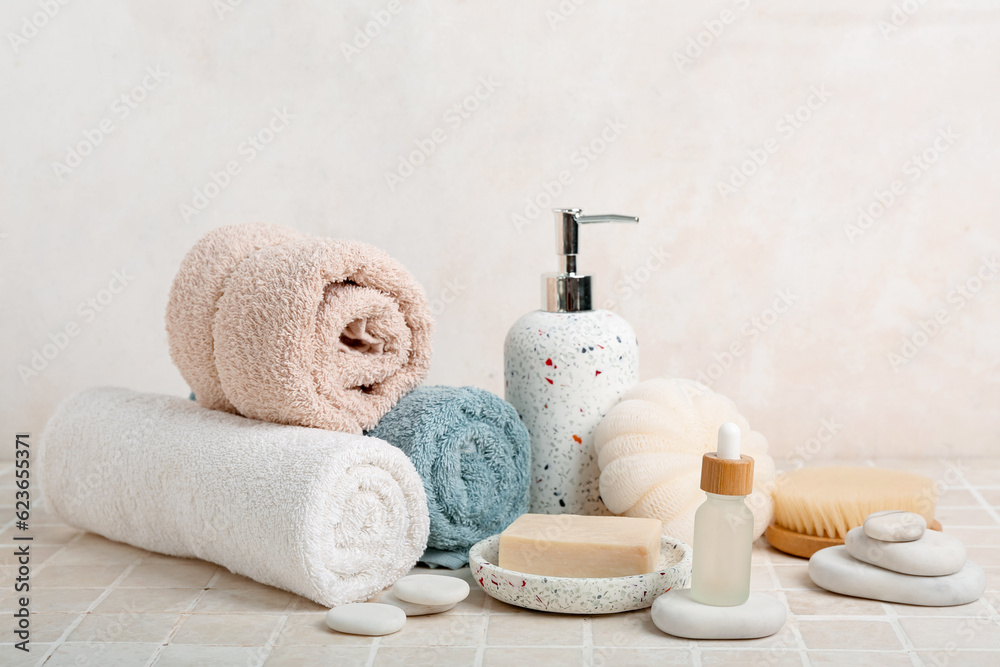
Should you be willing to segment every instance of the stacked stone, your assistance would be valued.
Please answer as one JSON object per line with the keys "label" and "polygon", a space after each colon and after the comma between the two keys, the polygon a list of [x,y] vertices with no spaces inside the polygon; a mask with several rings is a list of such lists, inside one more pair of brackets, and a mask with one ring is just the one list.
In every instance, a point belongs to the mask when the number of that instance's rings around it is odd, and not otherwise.
{"label": "stacked stone", "polygon": [[849,596],[924,606],[949,606],[965,604],[975,601],[984,593],[986,582],[985,572],[976,564],[967,560],[965,547],[959,540],[939,531],[928,530],[923,517],[910,511],[875,512],[867,517],[863,526],[850,529],[843,545],[820,550],[810,558],[809,573],[814,583],[829,591]]}

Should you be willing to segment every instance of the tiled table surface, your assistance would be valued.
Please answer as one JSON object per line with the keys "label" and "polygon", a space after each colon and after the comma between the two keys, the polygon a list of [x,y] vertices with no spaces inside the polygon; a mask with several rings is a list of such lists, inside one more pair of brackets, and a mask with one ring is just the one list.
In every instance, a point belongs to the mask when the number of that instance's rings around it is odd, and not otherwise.
{"label": "tiled table surface", "polygon": [[[652,625],[649,610],[605,616],[561,616],[528,611],[495,601],[474,588],[471,596],[448,614],[411,618],[401,632],[380,639],[338,634],[325,628],[323,608],[298,596],[255,583],[209,563],[160,556],[79,531],[60,522],[42,507],[32,508],[32,653],[25,654],[13,648],[13,521],[5,522],[0,540],[0,665],[92,666],[253,665],[307,667],[311,665],[596,665],[829,665],[1000,665],[1000,459],[960,461],[918,460],[862,462],[923,472],[944,485],[937,515],[947,531],[967,544],[970,558],[984,567],[989,577],[985,598],[957,608],[924,608],[843,597],[818,590],[808,578],[806,562],[774,551],[762,539],[754,546],[753,589],[775,594],[790,610],[785,628],[772,638],[747,641],[686,641],[664,635]],[[0,518],[13,517],[13,477],[11,464],[0,464]]]}

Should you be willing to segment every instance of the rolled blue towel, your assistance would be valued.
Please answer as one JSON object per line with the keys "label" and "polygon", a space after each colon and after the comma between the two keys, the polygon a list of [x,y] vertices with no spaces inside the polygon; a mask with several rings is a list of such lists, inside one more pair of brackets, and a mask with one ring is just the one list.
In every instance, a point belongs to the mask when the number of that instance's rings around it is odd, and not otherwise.
{"label": "rolled blue towel", "polygon": [[430,517],[428,548],[421,560],[429,564],[452,568],[460,567],[468,561],[468,549],[477,542],[501,531],[529,508],[530,436],[512,406],[490,392],[473,387],[424,386],[416,388],[401,399],[368,434],[396,446],[408,455],[423,480]]}

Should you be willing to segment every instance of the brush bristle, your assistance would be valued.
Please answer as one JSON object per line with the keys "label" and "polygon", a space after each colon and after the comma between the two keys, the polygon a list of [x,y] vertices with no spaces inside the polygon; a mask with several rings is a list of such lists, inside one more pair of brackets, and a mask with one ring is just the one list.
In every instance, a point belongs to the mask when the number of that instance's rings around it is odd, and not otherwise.
{"label": "brush bristle", "polygon": [[793,470],[777,475],[773,494],[775,523],[783,528],[807,535],[844,539],[850,529],[862,525],[866,517],[873,512],[887,510],[904,510],[921,514],[931,525],[935,514],[937,494],[934,482],[923,475],[896,470],[867,467],[818,467]]}

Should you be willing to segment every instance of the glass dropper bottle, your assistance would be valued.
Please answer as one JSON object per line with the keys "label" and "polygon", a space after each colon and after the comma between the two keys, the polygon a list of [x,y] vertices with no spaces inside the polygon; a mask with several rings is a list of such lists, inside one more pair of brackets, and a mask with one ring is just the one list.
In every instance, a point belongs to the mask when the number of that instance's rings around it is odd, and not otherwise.
{"label": "glass dropper bottle", "polygon": [[740,427],[734,423],[725,423],[719,428],[717,451],[703,455],[701,487],[707,494],[707,499],[695,513],[691,598],[698,603],[716,606],[734,606],[742,604],[749,599],[754,517],[743,499],[752,492],[754,462],[752,457],[740,454]]}

